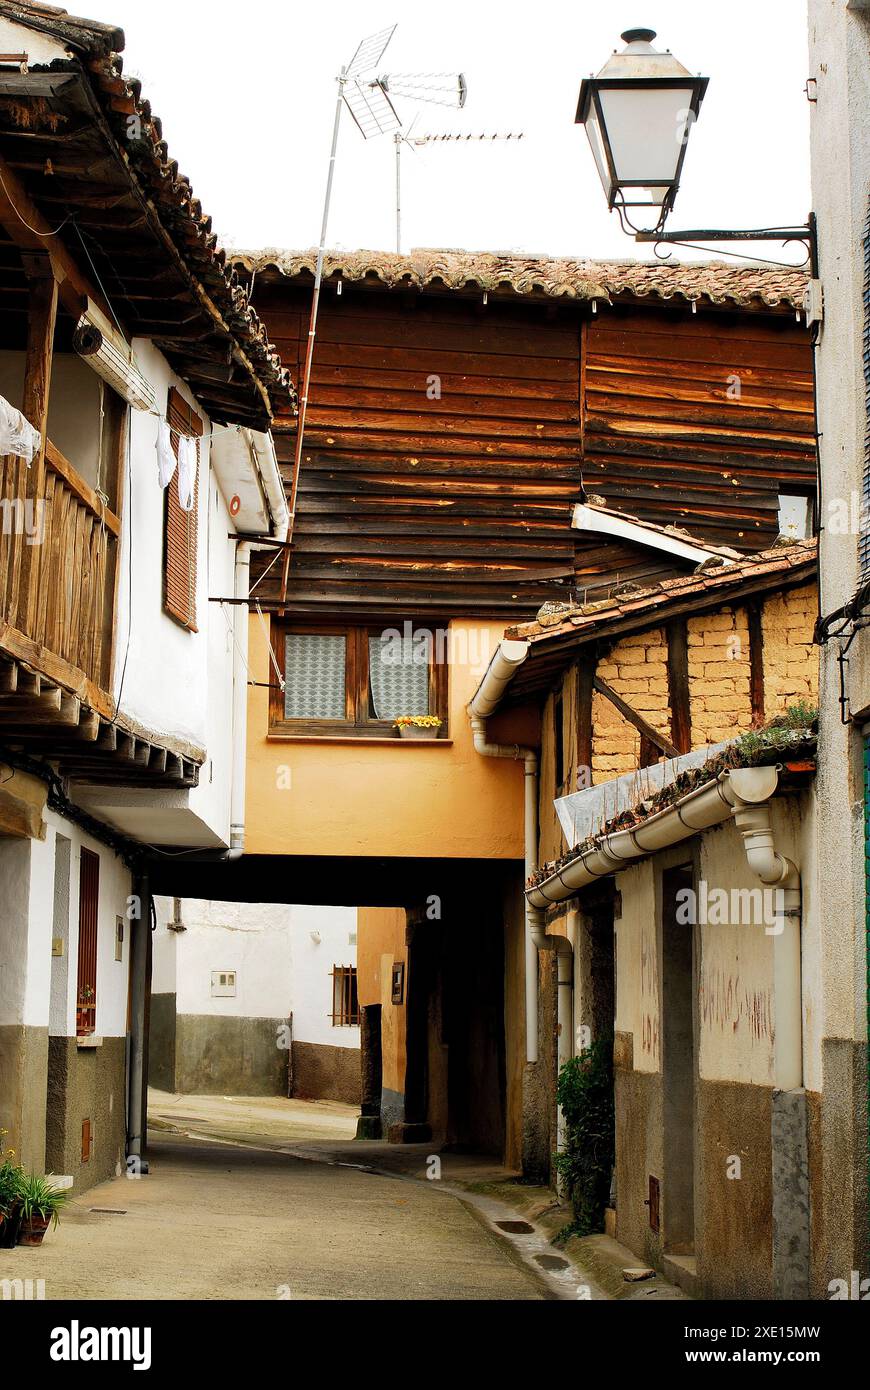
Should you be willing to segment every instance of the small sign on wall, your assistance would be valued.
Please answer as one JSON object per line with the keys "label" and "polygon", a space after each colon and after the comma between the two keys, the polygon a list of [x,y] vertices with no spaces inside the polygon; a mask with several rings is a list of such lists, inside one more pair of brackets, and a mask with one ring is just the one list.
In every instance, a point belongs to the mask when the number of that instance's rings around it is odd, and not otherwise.
{"label": "small sign on wall", "polygon": [[123,957],[124,927],[124,920],[122,916],[116,915],[116,929],[114,959],[118,962],[122,961]]}
{"label": "small sign on wall", "polygon": [[397,962],[392,967],[392,989],[391,1002],[395,1005],[401,1005],[404,1001],[404,979],[405,967],[404,962]]}
{"label": "small sign on wall", "polygon": [[210,992],[212,997],[234,997],[236,993],[236,971],[212,971],[211,976],[211,987]]}

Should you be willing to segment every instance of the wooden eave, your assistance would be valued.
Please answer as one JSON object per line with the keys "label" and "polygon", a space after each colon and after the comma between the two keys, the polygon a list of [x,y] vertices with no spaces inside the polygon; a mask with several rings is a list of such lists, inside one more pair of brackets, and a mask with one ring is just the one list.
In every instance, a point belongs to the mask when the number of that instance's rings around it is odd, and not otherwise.
{"label": "wooden eave", "polygon": [[122,715],[113,716],[108,698],[94,687],[83,674],[54,658],[58,679],[52,679],[9,650],[24,641],[5,624],[0,624],[0,746],[12,753],[21,752],[51,764],[65,778],[94,783],[121,783],[133,787],[182,789],[196,787],[205,753],[176,739],[147,732]]}

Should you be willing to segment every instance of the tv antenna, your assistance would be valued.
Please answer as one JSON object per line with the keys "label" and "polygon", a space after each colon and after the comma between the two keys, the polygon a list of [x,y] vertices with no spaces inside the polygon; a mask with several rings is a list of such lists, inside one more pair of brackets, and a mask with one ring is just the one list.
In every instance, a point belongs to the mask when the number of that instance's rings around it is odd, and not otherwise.
{"label": "tv antenna", "polygon": [[523,132],[490,133],[468,132],[434,132],[413,136],[412,131],[417,119],[416,115],[406,134],[400,128],[394,132],[395,156],[396,253],[401,255],[401,150],[403,144],[408,145],[412,150],[433,143],[477,143],[501,141],[520,141],[525,137]]}
{"label": "tv antenna", "polygon": [[460,109],[465,105],[467,86],[464,74],[377,73],[377,68],[397,28],[395,24],[361,40],[348,65],[340,69],[319,245],[317,256],[301,394],[299,399],[296,444],[289,502],[289,526],[285,549],[281,596],[282,605],[286,599],[309,392],[330,207],[342,110],[346,107],[364,139],[400,132],[402,124],[394,99],[434,103]]}

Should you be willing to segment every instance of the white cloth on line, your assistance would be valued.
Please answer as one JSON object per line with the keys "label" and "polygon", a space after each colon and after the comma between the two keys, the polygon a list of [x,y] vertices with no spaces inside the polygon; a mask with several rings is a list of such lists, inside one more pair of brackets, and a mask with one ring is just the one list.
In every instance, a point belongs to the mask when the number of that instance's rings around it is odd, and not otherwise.
{"label": "white cloth on line", "polygon": [[166,420],[161,418],[158,422],[156,445],[158,464],[158,478],[161,489],[165,489],[169,483],[175,471],[176,465],[176,458],[172,446],[170,428]]}
{"label": "white cloth on line", "polygon": [[178,442],[178,492],[179,502],[182,509],[189,512],[193,509],[195,492],[197,465],[197,441],[194,437],[180,436]]}
{"label": "white cloth on line", "polygon": [[0,456],[10,455],[22,458],[29,464],[41,446],[41,434],[26,419],[20,411],[10,404],[4,397],[0,396]]}

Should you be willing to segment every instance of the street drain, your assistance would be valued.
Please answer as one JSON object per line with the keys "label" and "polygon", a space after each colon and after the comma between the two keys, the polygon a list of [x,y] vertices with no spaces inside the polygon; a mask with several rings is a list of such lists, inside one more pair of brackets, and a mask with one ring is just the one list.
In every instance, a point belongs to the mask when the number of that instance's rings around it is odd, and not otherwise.
{"label": "street drain", "polygon": [[547,1254],[540,1254],[533,1257],[536,1263],[544,1269],[550,1271],[562,1270],[569,1268],[569,1262],[561,1257]]}
{"label": "street drain", "polygon": [[117,1209],[98,1207],[94,1207],[89,1209],[91,1213],[98,1214],[115,1214],[120,1215],[127,1214],[127,1209]]}
{"label": "street drain", "polygon": [[534,1234],[534,1229],[531,1225],[524,1221],[505,1220],[496,1222],[497,1227],[508,1233],[515,1234]]}

